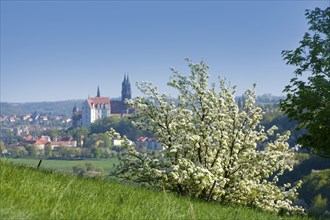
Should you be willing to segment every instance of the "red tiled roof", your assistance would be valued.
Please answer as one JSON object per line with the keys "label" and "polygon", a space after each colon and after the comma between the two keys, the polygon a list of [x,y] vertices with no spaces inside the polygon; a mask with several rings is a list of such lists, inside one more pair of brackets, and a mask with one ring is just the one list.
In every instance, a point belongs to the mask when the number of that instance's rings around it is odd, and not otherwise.
{"label": "red tiled roof", "polygon": [[100,105],[98,104],[102,105],[105,104],[106,108],[109,108],[110,106],[110,98],[108,97],[94,97],[96,98],[91,98],[87,99],[88,104],[90,108],[95,108],[91,105],[93,104],[94,106],[96,105]]}
{"label": "red tiled roof", "polygon": [[152,141],[156,141],[156,139],[155,138],[147,137],[139,136],[141,137],[137,138],[137,141],[140,142]]}
{"label": "red tiled roof", "polygon": [[33,140],[33,137],[31,135],[29,135],[23,138],[26,140]]}
{"label": "red tiled roof", "polygon": [[38,145],[42,145],[48,143],[46,142],[50,142],[47,140],[40,139],[36,141],[35,144]]}

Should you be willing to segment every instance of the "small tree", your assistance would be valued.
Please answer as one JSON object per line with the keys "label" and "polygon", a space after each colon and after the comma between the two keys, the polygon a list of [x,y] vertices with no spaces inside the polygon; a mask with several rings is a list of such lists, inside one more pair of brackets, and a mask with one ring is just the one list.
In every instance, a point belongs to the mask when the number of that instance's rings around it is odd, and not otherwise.
{"label": "small tree", "polygon": [[[305,15],[308,20],[310,32],[306,32],[303,38],[300,42],[300,46],[294,50],[283,51],[282,54],[284,59],[287,63],[296,67],[296,70],[294,71],[295,77],[291,79],[291,84],[286,86],[284,90],[287,94],[286,98],[281,101],[281,109],[292,119],[298,121],[297,129],[306,128],[308,132],[300,137],[298,141],[303,147],[312,149],[312,152],[324,156],[330,157],[330,68],[330,6],[324,10],[317,8],[314,10],[307,10]],[[302,76],[308,77],[306,81]]]}
{"label": "small tree", "polygon": [[34,145],[28,145],[26,148],[27,151],[29,156],[34,157],[38,156],[38,148]]}
{"label": "small tree", "polygon": [[[156,154],[139,153],[125,141],[126,155],[121,161],[117,174],[122,177],[158,188],[202,198],[208,198],[225,203],[247,205],[277,212],[283,209],[289,212],[304,212],[301,208],[292,205],[292,199],[297,196],[296,186],[291,188],[290,183],[283,186],[277,186],[278,178],[287,169],[293,169],[287,162],[293,155],[293,151],[288,146],[289,131],[283,135],[273,134],[277,127],[273,127],[267,131],[259,124],[262,117],[262,110],[255,105],[255,93],[251,90],[247,91],[245,104],[241,110],[235,102],[235,88],[227,87],[224,80],[220,80],[219,93],[213,83],[209,89],[207,72],[208,66],[203,62],[195,64],[188,62],[192,73],[188,76],[183,76],[173,68],[174,75],[168,84],[179,91],[176,101],[167,95],[160,95],[155,87],[152,87],[150,83],[137,83],[138,87],[147,97],[139,97],[127,103],[139,109],[134,115],[141,119],[134,124],[140,128],[150,130],[165,149]],[[264,150],[258,150],[258,143],[265,146]],[[274,136],[275,141],[270,141],[267,136]],[[209,194],[213,187],[212,195]],[[109,132],[114,135],[114,131]]]}
{"label": "small tree", "polygon": [[111,141],[109,137],[109,136],[104,133],[101,133],[97,134],[92,134],[88,139],[86,144],[87,146],[92,148],[93,147],[99,147],[110,148],[111,146]]}
{"label": "small tree", "polygon": [[94,163],[90,162],[86,162],[82,164],[78,164],[72,167],[73,171],[74,174],[82,176],[84,175],[91,176],[102,176],[102,175],[104,171],[102,168],[97,168]]}
{"label": "small tree", "polygon": [[83,174],[87,172],[87,170],[85,164],[78,164],[72,167],[73,171],[74,174],[82,176]]}
{"label": "small tree", "polygon": [[44,152],[44,156],[47,157],[51,157],[52,155],[53,150],[50,143],[49,142],[45,144]]}
{"label": "small tree", "polygon": [[5,152],[6,148],[4,143],[1,139],[0,141],[0,156]]}
{"label": "small tree", "polygon": [[15,156],[20,157],[24,157],[28,155],[28,151],[22,146],[20,146],[20,148],[19,146],[15,152],[13,152]]}

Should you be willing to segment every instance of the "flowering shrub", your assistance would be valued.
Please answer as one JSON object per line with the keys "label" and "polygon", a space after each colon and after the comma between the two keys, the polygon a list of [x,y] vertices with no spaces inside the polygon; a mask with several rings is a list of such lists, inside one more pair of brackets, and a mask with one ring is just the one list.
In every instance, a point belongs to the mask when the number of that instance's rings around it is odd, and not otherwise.
{"label": "flowering shrub", "polygon": [[[190,76],[184,76],[172,68],[174,74],[167,85],[178,89],[178,96],[176,100],[164,94],[160,95],[157,89],[147,82],[137,83],[138,87],[146,97],[138,97],[133,100],[129,100],[128,104],[137,108],[135,115],[139,120],[133,124],[137,127],[151,131],[165,149],[155,154],[140,153],[126,141],[124,141],[126,156],[122,158],[117,171],[118,176],[138,182],[156,188],[173,191],[196,197],[207,198],[225,203],[251,206],[275,212],[284,211],[288,213],[304,213],[303,209],[292,204],[292,200],[297,196],[297,188],[301,183],[294,186],[289,185],[277,186],[278,178],[287,169],[293,169],[287,162],[294,154],[287,141],[291,133],[275,134],[277,128],[275,126],[266,131],[259,123],[262,118],[262,109],[255,105],[255,94],[253,90],[246,91],[247,100],[241,110],[235,102],[235,87],[229,87],[225,85],[225,81],[220,79],[219,89],[215,84],[208,85],[208,66],[203,62],[195,64],[188,60],[191,71]],[[112,130],[110,135],[118,135]],[[210,191],[214,184],[214,190]]]}

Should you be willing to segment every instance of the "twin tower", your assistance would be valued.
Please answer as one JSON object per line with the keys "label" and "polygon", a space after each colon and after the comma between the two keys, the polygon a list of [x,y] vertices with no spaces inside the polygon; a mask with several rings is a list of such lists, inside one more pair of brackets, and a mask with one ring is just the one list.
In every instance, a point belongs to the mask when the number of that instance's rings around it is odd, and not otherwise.
{"label": "twin tower", "polygon": [[128,75],[126,76],[125,74],[124,79],[122,83],[121,99],[122,103],[123,101],[124,103],[125,99],[131,99],[131,87]]}
{"label": "twin tower", "polygon": [[[124,79],[122,83],[121,97],[121,101],[124,102],[126,98],[127,99],[131,99],[132,96],[131,91],[131,87],[129,79],[129,76],[124,75]],[[101,97],[100,92],[99,86],[97,89],[97,96],[95,97]]]}

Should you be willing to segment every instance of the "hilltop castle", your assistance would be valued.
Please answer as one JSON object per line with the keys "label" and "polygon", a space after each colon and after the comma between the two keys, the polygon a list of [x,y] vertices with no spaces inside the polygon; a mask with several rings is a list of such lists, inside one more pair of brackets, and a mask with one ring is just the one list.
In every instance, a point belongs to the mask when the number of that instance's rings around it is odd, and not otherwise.
{"label": "hilltop castle", "polygon": [[112,115],[119,115],[130,114],[134,112],[134,108],[129,108],[125,103],[125,99],[131,99],[132,96],[131,91],[131,87],[129,77],[125,75],[122,83],[121,100],[112,100],[111,102],[109,97],[101,97],[99,86],[97,89],[97,93],[96,97],[86,99],[82,104],[81,112],[76,106],[74,106],[72,119],[73,123],[73,127],[83,126],[84,127],[88,127],[92,123],[97,120]]}

